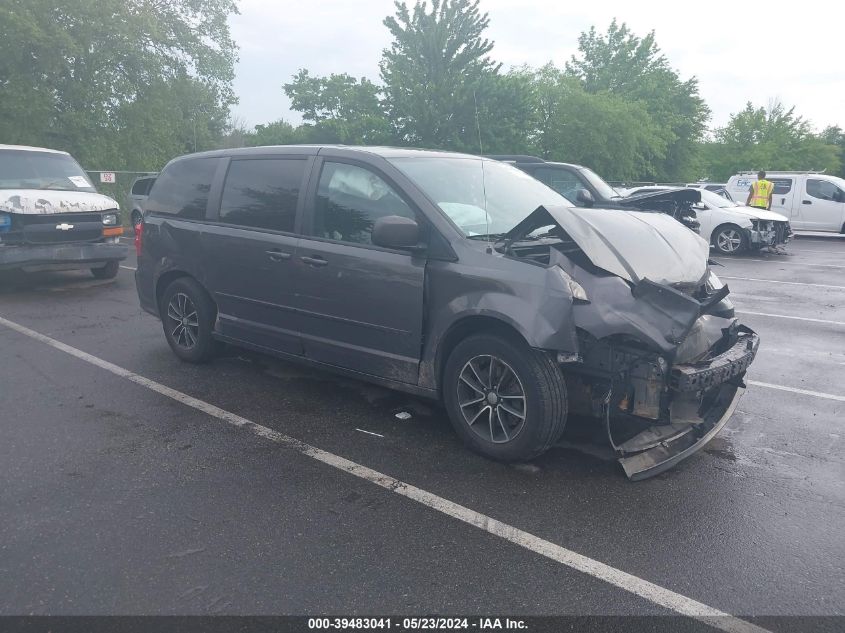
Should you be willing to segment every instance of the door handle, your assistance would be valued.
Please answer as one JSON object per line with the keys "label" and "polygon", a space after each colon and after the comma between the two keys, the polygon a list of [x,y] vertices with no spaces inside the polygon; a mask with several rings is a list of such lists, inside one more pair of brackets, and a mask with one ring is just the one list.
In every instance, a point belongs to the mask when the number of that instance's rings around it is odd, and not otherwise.
{"label": "door handle", "polygon": [[325,267],[328,263],[326,260],[318,257],[313,257],[303,256],[299,258],[305,263],[312,266],[319,267]]}
{"label": "door handle", "polygon": [[803,203],[805,205],[811,205],[812,203],[812,201],[808,200],[804,200]]}
{"label": "door handle", "polygon": [[782,203],[781,203],[784,207],[785,205],[785,198],[782,198]]}
{"label": "door handle", "polygon": [[286,253],[278,250],[269,250],[265,252],[273,262],[278,262],[290,259],[291,256],[290,253]]}

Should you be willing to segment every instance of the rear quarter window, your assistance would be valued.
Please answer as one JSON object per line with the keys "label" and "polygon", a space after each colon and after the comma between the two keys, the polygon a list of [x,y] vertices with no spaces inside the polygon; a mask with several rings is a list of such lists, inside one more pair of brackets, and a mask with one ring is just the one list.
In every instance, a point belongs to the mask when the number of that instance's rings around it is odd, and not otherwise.
{"label": "rear quarter window", "polygon": [[221,158],[189,158],[170,163],[156,179],[145,206],[150,213],[172,215],[190,219],[205,219],[211,185]]}

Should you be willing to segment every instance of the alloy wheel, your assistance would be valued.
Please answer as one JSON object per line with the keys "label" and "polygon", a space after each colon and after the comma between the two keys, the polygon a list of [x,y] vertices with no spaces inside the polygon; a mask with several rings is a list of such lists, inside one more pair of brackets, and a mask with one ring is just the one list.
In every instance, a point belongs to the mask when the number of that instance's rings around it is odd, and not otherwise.
{"label": "alloy wheel", "polygon": [[721,230],[717,237],[717,245],[721,251],[730,253],[738,251],[740,249],[742,242],[742,237],[736,229],[729,229]]}
{"label": "alloy wheel", "polygon": [[459,375],[457,388],[458,404],[464,420],[473,432],[486,441],[498,444],[512,441],[522,430],[525,424],[527,408],[525,392],[517,374],[509,365],[499,358],[491,355],[481,355],[471,358],[463,367]]}
{"label": "alloy wheel", "polygon": [[195,305],[187,294],[179,292],[174,294],[167,306],[167,316],[169,323],[168,331],[176,344],[187,349],[195,348],[199,335],[199,328],[198,315]]}

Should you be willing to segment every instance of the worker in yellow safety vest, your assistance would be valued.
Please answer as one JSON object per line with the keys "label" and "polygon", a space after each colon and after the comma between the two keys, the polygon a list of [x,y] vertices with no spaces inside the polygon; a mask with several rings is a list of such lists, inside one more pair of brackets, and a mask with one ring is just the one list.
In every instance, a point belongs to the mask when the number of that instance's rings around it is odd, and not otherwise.
{"label": "worker in yellow safety vest", "polygon": [[769,210],[771,207],[774,184],[766,179],[766,173],[760,170],[757,181],[752,183],[746,203],[747,206]]}

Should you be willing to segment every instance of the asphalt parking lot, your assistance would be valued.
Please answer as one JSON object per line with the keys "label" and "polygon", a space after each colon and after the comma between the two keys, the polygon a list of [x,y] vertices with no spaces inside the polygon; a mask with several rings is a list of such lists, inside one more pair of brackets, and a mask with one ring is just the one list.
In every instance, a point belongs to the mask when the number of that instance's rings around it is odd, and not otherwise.
{"label": "asphalt parking lot", "polygon": [[[726,613],[772,630],[795,630],[795,621],[771,617],[845,614],[845,380],[845,237],[798,237],[785,253],[716,258],[742,321],[761,333],[761,350],[748,375],[749,388],[731,422],[705,450],[656,478],[632,484],[600,447],[569,440],[528,466],[496,464],[463,450],[442,411],[431,403],[234,349],[208,366],[183,365],[170,353],[157,320],[139,310],[133,275],[134,252],[114,281],[96,281],[85,272],[2,275],[0,285],[0,614],[512,614],[517,615]],[[822,630],[836,622],[821,620],[812,624]]]}

